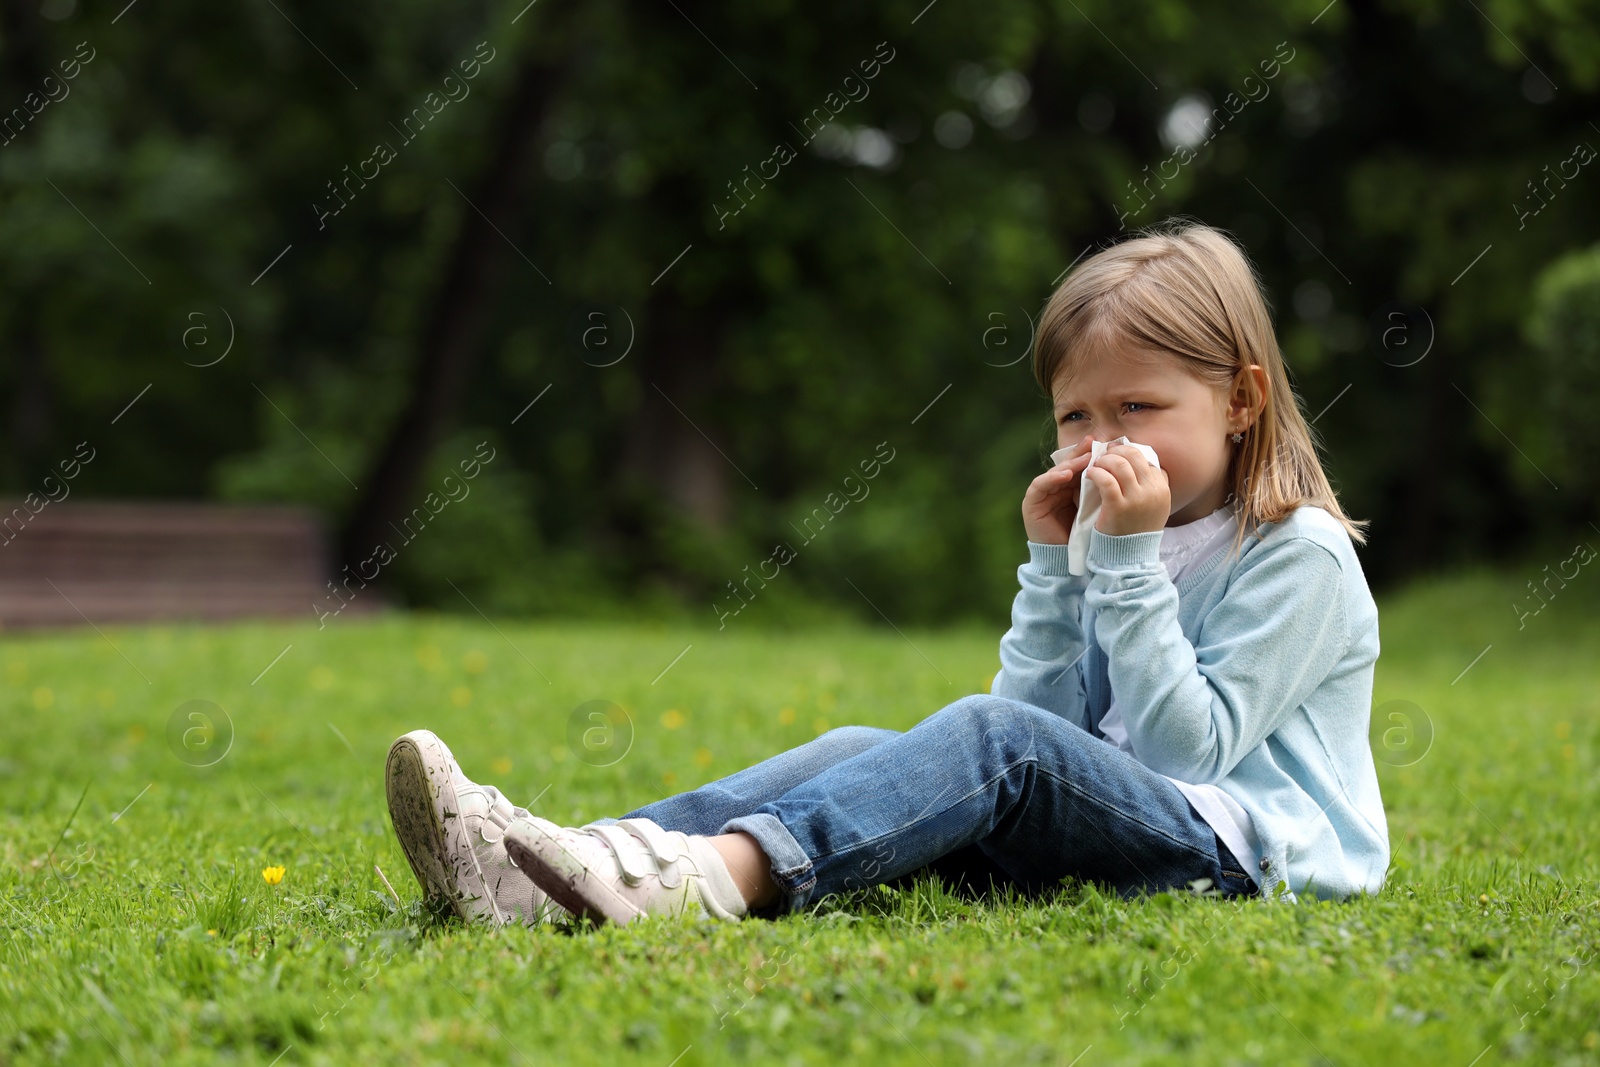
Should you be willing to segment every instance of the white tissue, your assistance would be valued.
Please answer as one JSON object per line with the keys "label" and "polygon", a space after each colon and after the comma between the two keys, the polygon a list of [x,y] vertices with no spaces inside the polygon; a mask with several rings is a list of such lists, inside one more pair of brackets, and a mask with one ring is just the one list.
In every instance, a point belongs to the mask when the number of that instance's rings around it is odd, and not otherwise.
{"label": "white tissue", "polygon": [[[1075,520],[1069,536],[1068,551],[1068,570],[1071,575],[1083,575],[1087,572],[1086,560],[1091,534],[1100,514],[1102,499],[1097,486],[1080,472],[1079,504]],[[1119,444],[1129,444],[1138,449],[1152,466],[1160,469],[1159,457],[1150,446],[1133,442],[1124,436],[1111,441],[1091,441],[1091,459],[1088,466],[1095,466],[1109,446]],[[1076,445],[1051,452],[1051,460],[1058,465],[1075,451]]]}

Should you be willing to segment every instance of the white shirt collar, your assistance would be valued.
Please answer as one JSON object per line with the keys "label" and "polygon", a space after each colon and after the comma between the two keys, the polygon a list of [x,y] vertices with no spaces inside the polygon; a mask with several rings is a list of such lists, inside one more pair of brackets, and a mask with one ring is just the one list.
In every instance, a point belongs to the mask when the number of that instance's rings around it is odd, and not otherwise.
{"label": "white shirt collar", "polygon": [[1232,537],[1237,523],[1237,510],[1230,503],[1202,518],[1182,525],[1164,528],[1159,551],[1159,559],[1166,564],[1174,582],[1181,572],[1206,560]]}

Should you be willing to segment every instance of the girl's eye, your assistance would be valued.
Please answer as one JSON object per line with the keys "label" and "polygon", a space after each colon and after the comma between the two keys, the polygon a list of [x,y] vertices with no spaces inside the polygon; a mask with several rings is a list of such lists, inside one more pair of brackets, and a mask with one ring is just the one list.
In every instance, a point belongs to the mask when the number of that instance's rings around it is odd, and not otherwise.
{"label": "girl's eye", "polygon": [[[1082,412],[1075,411],[1064,414],[1059,421],[1064,423],[1066,422],[1075,421]],[[1124,406],[1130,409],[1138,408],[1142,409],[1151,407],[1151,405],[1138,402],[1126,402]]]}

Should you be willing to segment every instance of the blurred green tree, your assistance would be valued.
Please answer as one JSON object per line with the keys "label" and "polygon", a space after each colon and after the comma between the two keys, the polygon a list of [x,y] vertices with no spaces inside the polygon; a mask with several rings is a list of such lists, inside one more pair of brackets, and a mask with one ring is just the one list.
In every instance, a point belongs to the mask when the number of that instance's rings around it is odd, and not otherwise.
{"label": "blurred green tree", "polygon": [[[1593,414],[1600,406],[1600,244],[1571,253],[1550,264],[1534,278],[1532,304],[1524,327],[1530,351],[1522,380],[1530,386],[1507,401],[1520,439],[1564,490],[1579,498],[1593,500],[1600,492],[1600,476],[1592,459],[1600,453],[1600,423]],[[1536,491],[1541,483],[1536,474],[1527,471],[1521,480]]]}
{"label": "blurred green tree", "polygon": [[[1103,2],[800,6],[780,0],[694,11],[666,6],[250,3],[229,11],[187,3],[80,12],[73,0],[0,0],[0,103],[29,117],[0,147],[0,380],[7,418],[0,487],[20,493],[85,437],[101,449],[80,493],[311,501],[340,533],[342,559],[358,558],[481,440],[503,450],[471,504],[447,511],[382,580],[413,601],[516,610],[592,610],[600,601],[682,603],[701,615],[885,441],[897,458],[774,582],[767,604],[806,596],[901,622],[1003,617],[1023,553],[1018,501],[1049,450],[1047,406],[1028,374],[1029,322],[1069,265],[1130,228],[1182,212],[1231,229],[1263,269],[1296,383],[1352,513],[1377,520],[1365,558],[1374,583],[1496,552],[1592,514],[1592,503],[1510,475],[1521,461],[1496,430],[1527,371],[1517,361],[1534,272],[1600,233],[1586,169],[1528,219],[1515,206],[1593,128],[1600,28],[1581,8],[1411,1],[1199,9],[1169,0],[1133,10]],[[1402,360],[1378,338],[1396,305],[1419,335]],[[50,72],[71,92],[33,113],[30,99]],[[67,83],[58,75],[83,42],[96,55]],[[492,51],[469,80],[461,63]]]}

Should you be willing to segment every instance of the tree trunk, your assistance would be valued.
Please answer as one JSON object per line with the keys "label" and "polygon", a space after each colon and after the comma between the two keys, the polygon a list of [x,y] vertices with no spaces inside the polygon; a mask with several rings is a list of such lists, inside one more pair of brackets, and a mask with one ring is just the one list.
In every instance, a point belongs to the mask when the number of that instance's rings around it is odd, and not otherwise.
{"label": "tree trunk", "polygon": [[644,399],[637,417],[632,421],[621,460],[623,484],[654,497],[678,513],[711,530],[724,530],[730,518],[730,482],[745,482],[731,464],[739,462],[717,430],[709,405],[716,387],[711,373],[720,358],[721,311],[715,308],[685,308],[669,290],[652,301],[649,336],[643,340],[639,369]]}
{"label": "tree trunk", "polygon": [[541,129],[555,91],[565,82],[565,70],[530,59],[522,66],[492,137],[499,147],[483,174],[467,193],[472,203],[462,205],[462,223],[423,329],[407,404],[363,480],[360,498],[341,532],[338,563],[353,568],[371,555],[376,545],[394,535],[389,523],[409,512],[424,468],[461,403],[481,353],[485,330],[514,253],[498,231],[516,232],[525,204],[532,199],[528,190]]}
{"label": "tree trunk", "polygon": [[27,489],[38,489],[41,480],[52,472],[51,459],[43,454],[51,436],[54,393],[47,356],[40,338],[36,300],[25,294],[20,301],[17,342],[11,351],[14,367],[13,392],[9,424],[13,458],[12,469],[8,473]]}
{"label": "tree trunk", "polygon": [[[39,327],[40,292],[24,290],[12,294],[17,342],[9,354],[14,366],[9,430],[12,456],[11,470],[4,472],[25,487],[36,488],[38,480],[51,471],[50,460],[43,456],[52,428],[53,392],[46,348]],[[43,92],[42,84],[46,71],[42,63],[38,6],[30,0],[0,0],[0,89],[8,106],[35,92]],[[28,125],[15,137],[19,143],[40,136],[35,124]]]}

